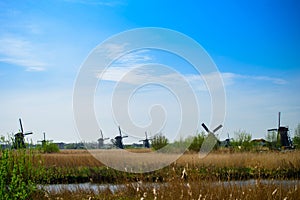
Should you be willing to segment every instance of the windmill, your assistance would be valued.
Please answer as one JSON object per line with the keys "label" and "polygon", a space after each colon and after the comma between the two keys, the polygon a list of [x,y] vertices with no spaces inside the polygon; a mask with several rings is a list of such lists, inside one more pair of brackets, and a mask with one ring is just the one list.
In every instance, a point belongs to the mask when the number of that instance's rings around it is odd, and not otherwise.
{"label": "windmill", "polygon": [[103,134],[101,128],[100,130],[101,138],[98,139],[98,148],[100,149],[104,147],[104,141],[110,139],[108,138],[103,138]]}
{"label": "windmill", "polygon": [[225,147],[229,147],[230,145],[230,137],[228,132],[227,135],[228,136],[227,139],[225,139],[224,143],[225,141]]}
{"label": "windmill", "polygon": [[47,142],[53,142],[53,140],[46,140],[46,134],[47,133],[43,132],[43,138],[44,136],[43,140],[39,141],[36,142],[41,142],[43,147],[44,146],[45,146]]}
{"label": "windmill", "polygon": [[210,131],[204,123],[202,123],[202,127],[205,129],[208,134],[213,134],[213,136],[215,136],[215,132],[219,130],[219,129],[223,127],[224,126],[220,125],[217,127],[212,131]]}
{"label": "windmill", "polygon": [[121,129],[119,125],[118,129],[119,127],[119,134],[120,135],[116,136],[114,140],[113,139],[111,140],[113,144],[117,147],[121,149],[125,149],[124,148],[123,144],[122,139],[127,137],[129,136],[122,136]]}
{"label": "windmill", "polygon": [[143,146],[146,148],[150,148],[150,145],[149,140],[153,140],[152,139],[148,139],[147,134],[147,132],[145,132],[145,134],[146,138],[144,140],[140,140],[140,142],[143,142]]}
{"label": "windmill", "polygon": [[280,143],[281,148],[288,149],[293,149],[292,141],[291,141],[289,136],[288,134],[289,128],[284,126],[281,126],[280,122],[281,118],[281,112],[279,112],[278,115],[278,128],[270,129],[266,130],[269,132],[273,132],[273,131],[277,132],[277,142]]}
{"label": "windmill", "polygon": [[220,125],[217,127],[212,131],[209,130],[207,126],[203,123],[202,122],[202,126],[208,134],[207,138],[204,142],[202,146],[203,146],[203,150],[206,151],[215,145],[216,142],[220,143],[219,142],[219,141],[216,136],[215,133],[216,132],[221,128],[224,126]]}
{"label": "windmill", "polygon": [[24,131],[21,118],[19,118],[20,128],[19,132],[14,135],[14,139],[15,137],[13,144],[13,148],[17,149],[22,148],[26,148],[24,138],[27,135],[33,134],[32,132],[28,132],[24,133]]}

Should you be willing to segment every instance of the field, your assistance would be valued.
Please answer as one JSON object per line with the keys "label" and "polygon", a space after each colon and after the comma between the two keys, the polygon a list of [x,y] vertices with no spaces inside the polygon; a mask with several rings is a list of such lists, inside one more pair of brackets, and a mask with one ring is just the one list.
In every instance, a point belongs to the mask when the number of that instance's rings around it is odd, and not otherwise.
{"label": "field", "polygon": [[[248,152],[232,153],[224,151],[218,151],[210,154],[205,159],[200,159],[197,154],[185,154],[174,163],[162,169],[152,172],[140,174],[122,172],[106,167],[96,159],[86,150],[64,150],[59,153],[51,154],[42,154],[41,157],[43,164],[47,169],[49,183],[69,183],[88,182],[106,184],[117,184],[123,186],[114,191],[107,189],[96,191],[79,188],[71,191],[66,188],[62,188],[58,191],[49,193],[45,192],[38,198],[89,199],[297,199],[300,194],[299,190],[300,184],[299,180],[300,176],[300,151],[274,152]],[[159,160],[164,159],[165,154],[160,157],[156,155],[155,159]],[[122,158],[115,154],[114,159],[122,161]],[[251,182],[243,182],[247,180]],[[138,152],[142,154],[145,152]]]}
{"label": "field", "polygon": [[[254,152],[242,152],[232,153],[225,151],[217,151],[210,154],[206,157],[204,159],[200,159],[198,154],[195,153],[185,154],[176,161],[176,164],[180,166],[188,165],[193,166],[203,166],[207,167],[211,166],[224,167],[246,167],[267,169],[294,168],[300,168],[300,151],[290,151],[282,152],[278,151]],[[104,165],[93,157],[89,151],[85,150],[63,150],[58,153],[44,154],[40,154],[45,166],[49,167],[53,166],[60,167],[100,167]],[[150,150],[128,150],[136,153],[141,153],[150,152]],[[112,159],[120,159],[116,153]],[[156,157],[154,159],[160,159],[162,158]],[[104,150],[97,150],[100,151],[106,151]]]}
{"label": "field", "polygon": [[[58,190],[54,191],[50,191],[46,189],[40,189],[33,193],[31,198],[36,199],[297,199],[300,195],[300,151],[272,152],[230,152],[225,150],[213,152],[203,159],[199,158],[198,154],[192,153],[187,153],[171,164],[163,168],[153,172],[141,173],[130,173],[130,169],[127,171],[120,171],[107,167],[90,154],[87,150],[63,150],[58,153],[42,154],[33,152],[33,167],[40,172],[34,179],[39,185],[57,184],[84,183],[88,182],[94,185],[98,184],[100,189],[82,188],[79,186],[71,190],[67,187],[62,187]],[[123,163],[122,156],[117,150],[110,150],[111,155],[110,159],[114,162]],[[167,159],[171,154],[154,155],[148,154],[150,161]],[[129,150],[134,152],[137,157],[140,155],[144,156],[147,150]],[[94,150],[93,155],[102,154],[104,150]]]}

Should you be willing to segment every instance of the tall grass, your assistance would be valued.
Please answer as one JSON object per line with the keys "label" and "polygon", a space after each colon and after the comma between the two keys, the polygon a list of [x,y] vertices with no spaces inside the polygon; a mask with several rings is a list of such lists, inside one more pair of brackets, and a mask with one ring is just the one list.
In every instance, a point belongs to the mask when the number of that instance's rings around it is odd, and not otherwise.
{"label": "tall grass", "polygon": [[266,199],[298,199],[300,194],[299,187],[300,187],[300,183],[296,182],[293,184],[289,184],[285,185],[281,183],[274,182],[266,183],[258,181],[251,183],[245,184],[226,182],[199,181],[195,182],[189,182],[180,178],[173,177],[175,178],[171,181],[164,184],[148,184],[141,182],[134,184],[126,183],[114,190],[109,189],[109,187],[105,188],[99,188],[99,190],[78,188],[73,190],[70,190],[66,188],[62,188],[57,191],[39,193],[36,199],[104,199],[135,199],[139,200],[144,199],[196,199],[194,200],[201,199],[243,199],[247,200]]}
{"label": "tall grass", "polygon": [[[170,165],[157,171],[140,174],[134,174],[127,172],[121,172],[105,166],[95,158],[87,150],[71,150],[50,154],[35,154],[39,152],[20,150],[4,150],[1,155],[0,172],[0,199],[122,199],[286,199],[297,199],[300,193],[299,191],[300,183],[296,182],[292,184],[284,185],[275,181],[266,183],[261,180],[266,179],[277,179],[284,180],[300,178],[300,151],[286,152],[277,152],[257,153],[251,152],[237,153],[233,153],[222,151],[217,151],[210,154],[205,159],[200,159],[197,154],[186,154]],[[77,189],[72,191],[63,188],[59,191],[49,192],[36,188],[37,184],[54,183],[75,183],[78,182],[89,182],[100,183],[123,184],[115,192],[108,189],[98,191]],[[230,181],[234,180],[248,180],[255,179],[255,184],[242,185]],[[164,159],[166,155],[156,155],[155,159]],[[117,162],[121,159],[120,155],[115,155],[113,159]],[[132,151],[137,153],[137,149]]]}
{"label": "tall grass", "polygon": [[31,195],[36,191],[35,177],[36,179],[38,172],[33,166],[33,164],[35,157],[30,150],[28,153],[24,148],[19,150],[3,150],[0,159],[0,198],[3,199],[30,199]]}

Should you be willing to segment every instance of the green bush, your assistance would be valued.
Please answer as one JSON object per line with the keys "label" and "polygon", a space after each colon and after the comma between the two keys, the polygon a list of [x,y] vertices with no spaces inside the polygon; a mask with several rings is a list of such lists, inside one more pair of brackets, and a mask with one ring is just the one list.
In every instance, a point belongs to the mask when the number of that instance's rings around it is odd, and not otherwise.
{"label": "green bush", "polygon": [[199,152],[203,142],[205,138],[204,133],[200,133],[202,134],[197,134],[195,137],[191,138],[192,140],[191,144],[188,149],[189,149],[189,151]]}
{"label": "green bush", "polygon": [[158,134],[157,136],[156,134],[152,140],[152,144],[151,145],[154,150],[158,150],[162,148],[168,144],[169,142],[167,138],[163,135],[162,134]]}
{"label": "green bush", "polygon": [[48,141],[43,141],[42,146],[41,144],[38,148],[41,152],[46,153],[54,153],[59,152],[59,148],[58,145]]}
{"label": "green bush", "polygon": [[253,148],[253,144],[251,142],[252,136],[251,134],[244,131],[239,130],[234,133],[235,137],[233,141],[231,141],[231,145],[236,149],[244,151],[248,151],[252,149]]}
{"label": "green bush", "polygon": [[6,150],[8,149],[2,151],[2,154],[0,160],[0,199],[14,200],[30,199],[31,195],[37,190],[36,185],[33,181],[35,177],[35,171],[32,164],[33,162],[33,156],[30,152],[28,153],[24,150]]}

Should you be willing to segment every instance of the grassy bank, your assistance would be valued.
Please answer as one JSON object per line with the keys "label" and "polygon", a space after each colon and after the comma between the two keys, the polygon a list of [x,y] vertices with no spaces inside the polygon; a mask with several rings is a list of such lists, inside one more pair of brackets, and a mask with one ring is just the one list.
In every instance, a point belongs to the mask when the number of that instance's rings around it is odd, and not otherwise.
{"label": "grassy bank", "polygon": [[[72,191],[65,189],[55,192],[47,193],[46,191],[34,189],[29,197],[32,199],[54,199],[58,198],[69,199],[155,199],[233,199],[285,199],[296,199],[299,195],[299,182],[292,185],[271,184],[261,183],[260,180],[268,179],[271,180],[300,180],[300,151],[280,152],[253,152],[235,153],[223,151],[217,151],[213,152],[203,159],[199,158],[198,154],[186,154],[181,157],[175,162],[168,166],[153,172],[138,174],[118,171],[108,167],[96,159],[87,150],[64,150],[58,153],[46,154],[30,151],[20,156],[21,160],[17,158],[20,152],[13,151],[8,155],[13,155],[13,159],[9,158],[7,162],[11,164],[3,166],[8,167],[3,170],[13,179],[13,170],[16,170],[15,163],[20,163],[18,168],[20,176],[15,177],[16,180],[26,183],[30,180],[34,181],[34,184],[81,183],[85,182],[121,184],[125,185],[125,187],[120,188],[113,193],[109,190],[94,191],[78,189]],[[251,185],[242,185],[230,184],[231,185],[216,184],[221,181],[244,180],[255,179],[258,183]],[[31,171],[30,178],[21,175],[25,169]],[[155,159],[159,160],[169,155],[156,155]],[[120,155],[115,155],[116,162],[121,160]],[[22,167],[26,161],[30,161],[26,168]],[[140,183],[138,188],[130,183]],[[158,183],[160,187],[155,187]]]}
{"label": "grassy bank", "polygon": [[[163,182],[169,181],[175,176],[180,177],[184,168],[190,180],[204,179],[211,180],[242,180],[263,178],[266,179],[300,179],[300,151],[282,152],[246,153],[224,153],[216,152],[209,154],[205,159],[200,159],[197,154],[185,154],[174,163],[162,169],[149,173],[137,174],[121,172],[105,166],[91,155],[87,150],[73,150],[71,151],[63,151],[53,154],[42,154],[41,159],[46,170],[46,179],[41,179],[41,182],[52,183],[65,183],[86,182],[109,183],[120,183],[139,180],[148,181],[159,180]],[[156,159],[163,159],[159,157]]]}
{"label": "grassy bank", "polygon": [[82,189],[78,188],[74,190],[70,190],[63,188],[55,192],[39,191],[41,192],[35,194],[34,199],[41,199],[84,199],[117,199],[130,200],[134,199],[138,200],[145,199],[197,199],[201,200],[208,199],[243,199],[247,200],[266,199],[298,199],[300,194],[300,183],[298,182],[288,185],[278,184],[277,182],[266,184],[258,180],[255,183],[246,185],[237,184],[233,183],[229,184],[200,180],[196,182],[191,182],[174,177],[174,179],[166,184],[152,185],[140,183],[138,184],[133,184],[127,183],[122,187],[112,192],[108,187],[103,189],[95,190],[89,189],[91,190]]}

